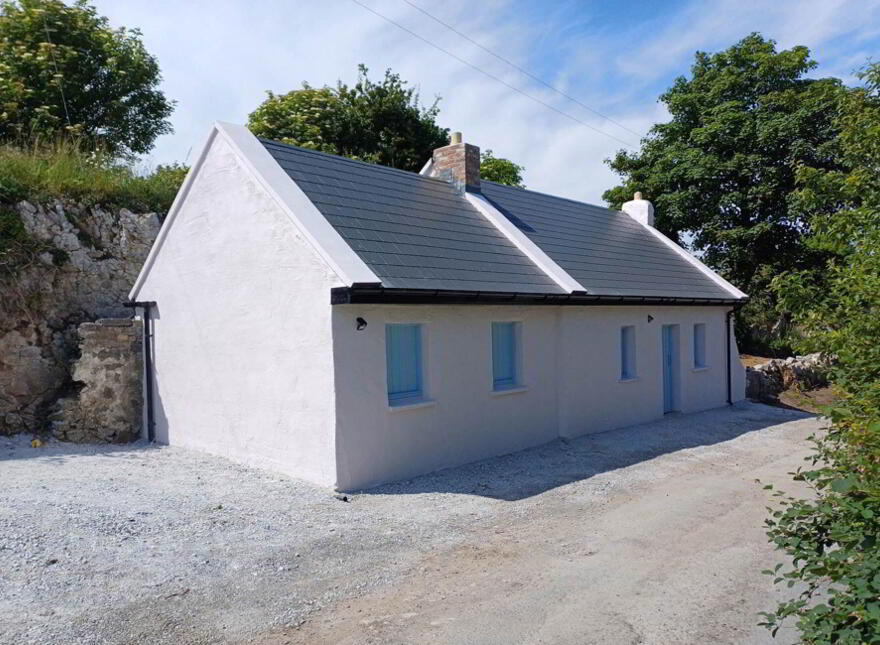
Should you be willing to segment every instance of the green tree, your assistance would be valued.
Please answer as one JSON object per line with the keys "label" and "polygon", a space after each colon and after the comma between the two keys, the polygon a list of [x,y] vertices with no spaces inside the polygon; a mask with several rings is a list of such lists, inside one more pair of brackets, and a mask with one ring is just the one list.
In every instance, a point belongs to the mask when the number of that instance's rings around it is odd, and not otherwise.
{"label": "green tree", "polygon": [[[358,83],[350,87],[338,81],[336,87],[315,88],[304,82],[302,88],[283,94],[267,92],[268,98],[249,115],[248,127],[255,135],[319,151],[406,170],[417,172],[431,156],[434,149],[447,145],[449,129],[437,125],[439,97],[429,106],[422,106],[418,93],[396,74],[387,69],[381,83],[370,80],[366,66],[358,65]],[[489,149],[481,157],[481,171],[488,180],[521,186],[523,168],[505,159],[495,158]]]}
{"label": "green tree", "polygon": [[828,434],[816,438],[811,467],[798,472],[795,478],[809,483],[816,493],[807,500],[781,496],[781,504],[768,521],[770,539],[791,558],[791,568],[778,567],[772,572],[778,583],[796,584],[805,591],[766,614],[766,626],[775,631],[785,619],[795,619],[803,643],[880,643],[880,253],[880,82],[880,65],[874,63],[863,70],[864,87],[849,92],[841,104],[837,125],[841,128],[839,154],[844,170],[805,165],[797,171],[800,188],[794,199],[803,212],[812,213],[813,224],[807,245],[830,256],[824,266],[816,270],[791,271],[776,278],[773,285],[782,306],[794,314],[800,349],[825,351],[838,357],[832,377],[843,399],[829,411],[833,424]]}
{"label": "green tree", "polygon": [[525,168],[507,159],[495,157],[491,149],[487,149],[481,153],[481,159],[480,170],[481,178],[498,183],[517,187],[524,188],[522,173]]}
{"label": "green tree", "polygon": [[138,30],[111,29],[106,18],[98,15],[93,7],[80,0],[69,6],[58,0],[4,0],[0,8],[0,140],[17,143],[42,141],[66,135],[82,138],[114,155],[148,152],[157,136],[173,131],[167,119],[174,106],[158,88],[161,78],[157,61],[144,49]]}
{"label": "green tree", "polygon": [[397,75],[387,69],[381,83],[370,80],[366,66],[360,64],[358,80],[351,88],[340,81],[335,88],[314,88],[304,83],[303,88],[279,95],[268,92],[268,98],[249,115],[248,127],[255,135],[304,147],[411,171],[418,171],[430,157],[433,150],[448,144],[448,130],[436,124],[439,98],[426,107],[421,104],[418,93]]}
{"label": "green tree", "polygon": [[752,34],[719,54],[697,53],[690,78],[680,77],[660,98],[671,115],[671,121],[653,126],[637,153],[621,151],[608,163],[625,181],[602,196],[616,208],[638,189],[655,202],[657,228],[677,241],[688,240],[707,263],[752,297],[739,319],[741,337],[745,333],[745,345],[756,349],[783,329],[768,285],[774,276],[785,270],[823,265],[824,253],[806,247],[802,239],[809,231],[810,219],[791,205],[797,167],[805,165],[821,169],[836,169],[837,128],[834,118],[843,89],[839,79],[807,79],[804,75],[816,65],[805,46],[777,52],[774,41]]}

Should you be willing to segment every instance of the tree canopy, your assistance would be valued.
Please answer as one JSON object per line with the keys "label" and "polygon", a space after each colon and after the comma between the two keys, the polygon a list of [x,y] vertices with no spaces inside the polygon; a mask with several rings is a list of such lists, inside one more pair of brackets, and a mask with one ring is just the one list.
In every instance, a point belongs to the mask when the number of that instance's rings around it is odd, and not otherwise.
{"label": "tree canopy", "polygon": [[411,171],[418,171],[430,157],[433,150],[448,144],[448,129],[436,125],[439,98],[429,106],[422,106],[418,92],[389,69],[380,82],[371,81],[366,66],[360,64],[358,81],[351,87],[339,81],[336,87],[314,88],[304,82],[302,88],[278,95],[268,91],[268,98],[249,115],[248,127],[256,135],[303,147]]}
{"label": "tree canopy", "polygon": [[522,173],[525,169],[521,166],[507,159],[495,157],[491,149],[487,149],[481,153],[481,159],[480,170],[481,178],[498,183],[517,187],[524,188]]}
{"label": "tree canopy", "polygon": [[158,88],[161,78],[158,63],[145,49],[138,30],[111,29],[106,18],[98,15],[95,9],[80,0],[69,6],[59,0],[4,0],[0,7],[0,139],[18,144],[49,140],[65,135],[87,140],[98,145],[111,154],[123,156],[150,150],[157,136],[171,132],[170,115],[174,106]]}
{"label": "tree canopy", "polygon": [[[840,385],[873,383],[880,389],[880,222],[880,109],[880,64],[871,64],[860,73],[866,86],[849,92],[841,103],[837,122],[840,126],[839,149],[840,170],[804,165],[797,172],[799,188],[792,200],[795,207],[811,219],[811,232],[805,239],[805,246],[826,256],[825,262],[815,267],[789,271],[776,277],[771,285],[779,297],[779,308],[794,315],[796,343],[804,350],[832,352],[847,369],[837,381]],[[880,392],[878,388],[877,403],[880,408]]]}
{"label": "tree canopy", "polygon": [[[417,91],[389,69],[379,83],[371,80],[365,65],[358,65],[358,81],[350,87],[338,80],[336,87],[315,88],[304,82],[302,88],[282,94],[267,92],[268,96],[249,116],[248,127],[255,135],[311,149],[415,172],[419,171],[435,149],[449,144],[449,129],[438,126],[439,97],[428,106],[422,105]],[[521,186],[523,168],[506,159],[496,158],[489,149],[481,157],[481,171],[486,179]]]}
{"label": "tree canopy", "polygon": [[670,121],[653,126],[637,153],[621,151],[608,163],[624,180],[622,184],[605,192],[604,199],[617,208],[638,190],[655,202],[657,228],[677,241],[689,241],[707,263],[752,297],[739,326],[747,345],[766,340],[779,323],[769,285],[773,277],[786,270],[821,265],[826,254],[803,243],[813,221],[790,202],[796,187],[796,170],[803,165],[830,171],[839,167],[836,155],[838,126],[834,118],[844,89],[839,79],[810,79],[805,76],[816,65],[805,46],[777,52],[775,42],[753,33],[725,51],[714,54],[697,52],[690,78],[680,77],[660,98],[671,115]]}

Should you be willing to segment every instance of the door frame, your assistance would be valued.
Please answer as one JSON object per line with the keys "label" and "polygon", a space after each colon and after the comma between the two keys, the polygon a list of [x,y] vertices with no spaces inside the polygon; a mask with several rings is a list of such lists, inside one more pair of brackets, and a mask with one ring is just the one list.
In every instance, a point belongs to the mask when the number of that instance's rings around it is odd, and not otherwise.
{"label": "door frame", "polygon": [[673,324],[663,324],[661,334],[661,371],[663,402],[663,410],[664,414],[681,410],[681,379],[680,324]]}

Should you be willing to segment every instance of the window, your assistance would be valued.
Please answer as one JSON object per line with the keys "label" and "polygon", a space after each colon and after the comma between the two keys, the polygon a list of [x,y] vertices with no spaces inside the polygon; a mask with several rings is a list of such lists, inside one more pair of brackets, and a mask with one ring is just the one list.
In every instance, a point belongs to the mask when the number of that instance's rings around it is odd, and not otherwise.
{"label": "window", "polygon": [[421,324],[386,324],[386,356],[388,399],[390,405],[399,405],[414,401],[423,397],[422,359],[422,341]]}
{"label": "window", "polygon": [[635,326],[625,326],[621,328],[620,340],[621,356],[621,366],[620,379],[627,380],[636,378],[635,343]]}
{"label": "window", "polygon": [[491,331],[492,335],[492,351],[493,389],[497,391],[514,388],[520,385],[520,369],[519,365],[520,357],[520,324],[515,322],[493,322]]}
{"label": "window", "polygon": [[694,368],[700,368],[707,367],[706,358],[706,327],[705,323],[696,323],[693,328],[693,348]]}

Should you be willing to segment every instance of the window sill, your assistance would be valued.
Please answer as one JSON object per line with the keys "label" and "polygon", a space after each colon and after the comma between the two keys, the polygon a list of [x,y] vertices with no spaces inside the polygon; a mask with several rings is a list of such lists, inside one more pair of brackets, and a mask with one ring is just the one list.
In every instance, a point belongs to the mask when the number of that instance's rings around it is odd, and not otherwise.
{"label": "window sill", "polygon": [[495,397],[526,392],[529,388],[526,386],[514,386],[506,388],[495,390],[490,391],[489,395]]}
{"label": "window sill", "polygon": [[700,366],[702,367],[696,367],[692,368],[693,373],[694,372],[703,372],[709,370],[709,366]]}
{"label": "window sill", "polygon": [[398,403],[388,405],[388,411],[393,412],[417,409],[434,406],[437,402],[432,399],[415,399],[411,401],[402,401]]}
{"label": "window sill", "polygon": [[640,377],[636,376],[632,377],[622,378],[617,379],[619,383],[629,383],[636,382],[640,380]]}

